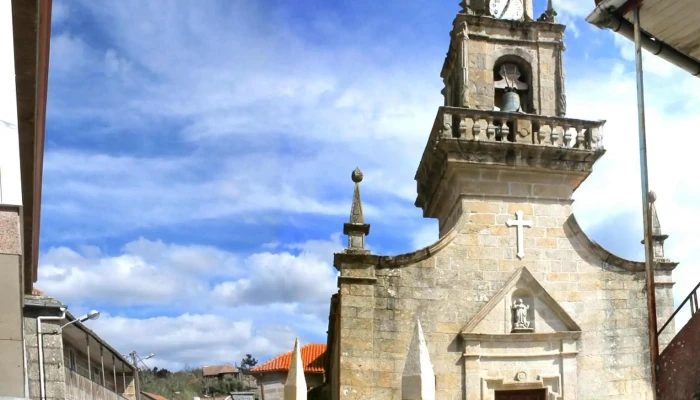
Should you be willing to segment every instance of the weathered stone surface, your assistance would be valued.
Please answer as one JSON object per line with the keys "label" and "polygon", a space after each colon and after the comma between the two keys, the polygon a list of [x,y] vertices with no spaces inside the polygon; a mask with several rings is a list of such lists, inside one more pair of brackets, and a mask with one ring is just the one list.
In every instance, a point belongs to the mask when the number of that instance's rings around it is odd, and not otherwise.
{"label": "weathered stone surface", "polygon": [[[600,139],[603,122],[556,117],[562,111],[563,75],[559,62],[563,49],[563,25],[541,22],[509,22],[461,14],[455,19],[451,45],[441,74],[447,85],[459,85],[467,67],[468,110],[453,96],[446,96],[445,105],[439,109],[417,172],[417,203],[425,217],[438,219],[440,240],[424,249],[397,256],[335,254],[334,264],[340,272],[337,313],[330,315],[335,337],[329,342],[335,368],[329,379],[341,399],[400,399],[404,371],[415,322],[419,318],[435,377],[435,399],[494,399],[496,390],[547,389],[550,398],[633,400],[651,398],[646,295],[644,291],[644,265],[612,255],[584,234],[572,214],[572,195],[604,153]],[[521,104],[528,113],[504,113],[492,110],[496,102],[494,71],[504,60],[518,64],[529,92],[521,95]],[[661,258],[656,264],[659,322],[673,313],[672,271],[677,264]],[[517,231],[506,224],[519,211],[531,226],[522,230],[520,258]],[[527,315],[520,315],[520,325],[514,325],[512,305],[519,298],[527,305]],[[529,271],[526,280],[514,279],[523,270]],[[660,344],[668,344],[668,332]],[[456,94],[455,87],[444,92]]]}

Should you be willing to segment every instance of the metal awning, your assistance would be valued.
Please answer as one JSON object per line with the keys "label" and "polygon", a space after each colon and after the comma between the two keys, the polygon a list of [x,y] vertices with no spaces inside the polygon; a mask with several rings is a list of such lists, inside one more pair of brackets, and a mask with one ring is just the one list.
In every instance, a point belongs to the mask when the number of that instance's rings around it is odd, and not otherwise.
{"label": "metal awning", "polygon": [[644,49],[664,59],[696,76],[700,77],[700,15],[700,8],[695,0],[595,0],[595,8],[586,19],[590,23],[602,28],[610,29],[633,41],[634,40],[633,15],[634,8],[639,7],[640,25],[642,32],[641,44]]}

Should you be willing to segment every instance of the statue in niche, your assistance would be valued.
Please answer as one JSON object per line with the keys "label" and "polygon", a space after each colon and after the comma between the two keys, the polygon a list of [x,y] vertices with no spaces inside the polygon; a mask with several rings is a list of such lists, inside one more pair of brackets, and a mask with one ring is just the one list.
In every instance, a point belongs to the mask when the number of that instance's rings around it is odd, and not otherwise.
{"label": "statue in niche", "polygon": [[530,330],[530,323],[527,318],[527,313],[529,309],[529,305],[525,304],[522,299],[519,299],[513,303],[512,309],[515,311],[515,318],[513,324],[513,330]]}

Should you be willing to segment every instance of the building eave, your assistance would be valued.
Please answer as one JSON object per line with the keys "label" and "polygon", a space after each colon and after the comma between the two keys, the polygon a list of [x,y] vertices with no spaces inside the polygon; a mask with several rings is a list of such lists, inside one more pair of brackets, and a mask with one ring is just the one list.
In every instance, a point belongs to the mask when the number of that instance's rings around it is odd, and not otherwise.
{"label": "building eave", "polygon": [[[690,34],[680,36],[671,34],[674,25],[678,25],[684,18],[694,18],[700,14],[693,14],[696,5],[693,0],[674,0],[664,3],[671,9],[670,3],[674,3],[676,12],[657,13],[654,7],[659,7],[651,1],[635,0],[596,0],[594,9],[585,20],[602,29],[609,29],[634,42],[633,31],[633,22],[630,16],[632,8],[640,7],[641,19],[641,44],[642,48],[688,72],[693,76],[700,77],[700,27],[696,28],[697,24],[687,23],[691,30]],[[688,13],[691,16],[680,16]]]}
{"label": "building eave", "polygon": [[[125,358],[120,352],[115,349],[93,331],[77,320],[73,314],[66,310],[65,319],[63,323],[74,322],[68,327],[73,327],[83,332],[100,345],[111,353],[125,365],[129,367],[133,371],[134,368],[130,361]],[[61,309],[67,306],[60,301],[52,297],[46,296],[24,295],[24,307],[31,308],[37,308],[47,310],[52,310],[52,312],[60,312]]]}
{"label": "building eave", "polygon": [[12,0],[12,14],[16,84],[21,177],[22,183],[22,195],[24,290],[25,294],[31,294],[33,283],[37,281],[42,182],[49,58],[52,0]]}
{"label": "building eave", "polygon": [[127,366],[129,366],[133,372],[134,368],[130,361],[125,358],[120,352],[115,349],[93,331],[85,326],[84,324],[76,320],[76,319],[68,310],[66,313],[66,321],[68,322],[77,321],[70,325],[79,329],[88,335],[98,343],[104,348],[111,353],[120,361]]}

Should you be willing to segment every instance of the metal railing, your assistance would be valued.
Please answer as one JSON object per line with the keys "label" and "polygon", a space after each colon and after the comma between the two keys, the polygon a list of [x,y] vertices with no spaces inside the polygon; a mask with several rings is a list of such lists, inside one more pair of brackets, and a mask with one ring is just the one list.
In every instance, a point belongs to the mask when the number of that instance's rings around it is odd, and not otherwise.
{"label": "metal railing", "polygon": [[690,304],[690,319],[698,312],[699,308],[698,293],[698,289],[700,289],[700,282],[683,301],[680,305],[669,318],[665,324],[660,328],[657,334],[658,338],[664,330],[674,319],[681,309],[689,302]]}

